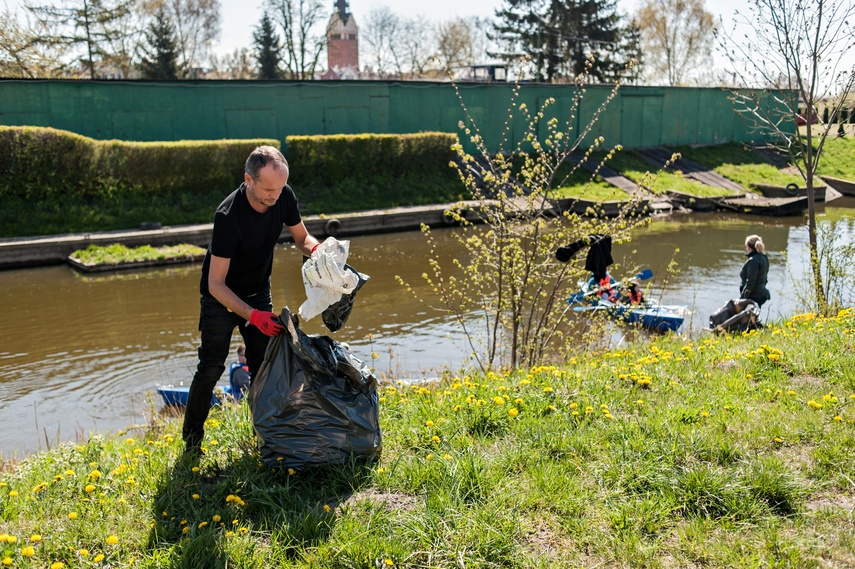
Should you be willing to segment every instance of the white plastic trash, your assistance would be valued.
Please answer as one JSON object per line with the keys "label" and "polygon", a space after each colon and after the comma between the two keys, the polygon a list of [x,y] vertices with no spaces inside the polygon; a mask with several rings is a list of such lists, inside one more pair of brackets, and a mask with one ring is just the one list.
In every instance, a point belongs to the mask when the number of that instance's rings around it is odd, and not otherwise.
{"label": "white plastic trash", "polygon": [[359,275],[345,268],[349,250],[349,241],[339,241],[333,237],[328,237],[312,254],[311,258],[306,261],[302,268],[302,275],[307,299],[300,307],[298,312],[301,319],[308,321],[321,313],[328,307],[341,299],[342,294],[350,294],[355,290],[359,282]]}

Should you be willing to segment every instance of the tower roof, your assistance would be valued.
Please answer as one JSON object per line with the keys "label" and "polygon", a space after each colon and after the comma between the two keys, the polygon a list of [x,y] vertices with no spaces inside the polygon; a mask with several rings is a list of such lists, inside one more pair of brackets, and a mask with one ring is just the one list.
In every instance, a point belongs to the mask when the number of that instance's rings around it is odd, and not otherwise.
{"label": "tower roof", "polygon": [[335,6],[334,8],[336,12],[338,12],[339,17],[344,24],[347,25],[350,15],[349,8],[347,0],[336,0]]}

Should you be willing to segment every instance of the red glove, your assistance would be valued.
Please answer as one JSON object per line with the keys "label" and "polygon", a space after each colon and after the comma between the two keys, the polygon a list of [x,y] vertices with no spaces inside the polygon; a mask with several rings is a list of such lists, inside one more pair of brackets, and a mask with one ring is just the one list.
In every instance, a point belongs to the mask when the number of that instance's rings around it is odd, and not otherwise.
{"label": "red glove", "polygon": [[272,312],[263,311],[255,309],[251,314],[249,322],[267,336],[276,336],[280,334],[284,328],[276,315]]}

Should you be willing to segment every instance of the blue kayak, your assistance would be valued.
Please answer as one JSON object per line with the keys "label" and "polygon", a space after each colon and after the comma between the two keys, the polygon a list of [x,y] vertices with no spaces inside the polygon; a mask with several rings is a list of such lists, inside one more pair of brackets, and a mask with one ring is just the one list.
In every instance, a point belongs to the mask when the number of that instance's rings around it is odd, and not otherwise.
{"label": "blue kayak", "polygon": [[605,300],[592,293],[588,283],[582,283],[581,288],[581,293],[573,296],[567,301],[571,304],[581,303],[581,305],[573,307],[575,312],[603,312],[611,319],[658,332],[677,331],[683,324],[688,308],[684,306],[669,306],[661,305],[655,301],[645,300],[639,304],[630,304]]}
{"label": "blue kayak", "polygon": [[[186,406],[189,393],[189,386],[160,385],[156,387],[163,400],[165,405],[180,407]],[[223,401],[232,399],[232,391],[230,386],[216,386],[212,398],[211,405],[220,405]]]}

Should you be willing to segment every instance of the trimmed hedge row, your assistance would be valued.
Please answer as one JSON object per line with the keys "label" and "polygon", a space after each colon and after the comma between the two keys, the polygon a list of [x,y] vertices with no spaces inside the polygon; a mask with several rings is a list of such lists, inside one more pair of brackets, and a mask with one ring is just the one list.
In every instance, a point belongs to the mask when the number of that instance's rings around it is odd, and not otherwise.
{"label": "trimmed hedge row", "polygon": [[[133,228],[148,220],[173,225],[211,222],[214,210],[224,197],[243,181],[244,163],[251,150],[262,144],[280,147],[280,141],[270,139],[158,142],[101,141],[53,128],[0,126],[0,221],[0,237],[6,237]],[[464,189],[455,170],[448,163],[455,158],[451,148],[457,137],[439,132],[406,135],[304,136],[289,137],[287,155],[291,169],[290,184],[294,187],[304,213],[326,213],[454,201],[460,198]]]}
{"label": "trimmed hedge row", "polygon": [[286,138],[287,156],[291,170],[290,184],[295,190],[305,211],[315,213],[332,213],[344,211],[449,202],[461,199],[464,189],[456,170],[448,165],[456,157],[451,148],[457,141],[456,134],[425,132],[405,135],[381,134],[302,136],[290,136]]}
{"label": "trimmed hedge row", "polygon": [[34,201],[81,198],[88,201],[122,194],[137,193],[149,197],[170,196],[176,192],[207,194],[213,191],[222,198],[242,182],[245,160],[252,149],[261,144],[280,145],[275,139],[159,142],[100,141],[65,131],[41,127],[0,127],[0,198],[17,198]]}

